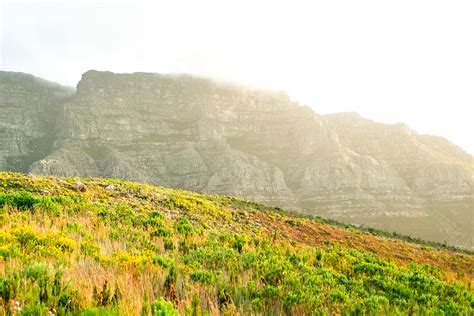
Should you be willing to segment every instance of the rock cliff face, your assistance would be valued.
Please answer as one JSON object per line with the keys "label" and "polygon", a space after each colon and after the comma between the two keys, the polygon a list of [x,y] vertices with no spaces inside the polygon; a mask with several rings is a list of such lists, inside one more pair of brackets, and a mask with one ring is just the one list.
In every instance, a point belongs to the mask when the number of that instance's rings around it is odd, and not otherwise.
{"label": "rock cliff face", "polygon": [[[20,75],[4,73],[0,82],[2,106],[10,110],[0,120],[3,145],[0,154],[0,167],[5,170],[13,169],[44,174],[112,177],[207,192],[232,195],[354,223],[368,225],[469,248],[474,248],[472,229],[474,225],[474,158],[444,139],[417,134],[404,125],[388,125],[376,123],[352,113],[345,113],[323,116],[293,102],[283,93],[247,89],[184,75],[176,76],[141,73],[124,74],[90,71],[84,74],[74,95],[66,99],[71,90],[56,86],[41,91],[42,82],[28,81],[32,85],[22,88],[24,79]],[[41,148],[41,153],[18,149],[29,145]],[[22,164],[12,163],[19,156]]]}
{"label": "rock cliff face", "polygon": [[26,74],[0,71],[0,170],[18,171],[27,172],[33,162],[46,156],[51,152],[55,136],[55,130],[56,119],[66,98],[74,94],[74,89],[66,87]]}

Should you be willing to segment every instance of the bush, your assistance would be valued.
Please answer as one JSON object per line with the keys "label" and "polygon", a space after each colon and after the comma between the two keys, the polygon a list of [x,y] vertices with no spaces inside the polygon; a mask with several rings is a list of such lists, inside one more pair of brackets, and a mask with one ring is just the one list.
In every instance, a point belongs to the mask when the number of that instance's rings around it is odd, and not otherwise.
{"label": "bush", "polygon": [[342,290],[335,289],[330,292],[329,295],[330,300],[336,302],[344,302],[348,301],[349,298],[346,293]]}
{"label": "bush", "polygon": [[62,208],[62,207],[59,203],[55,202],[52,198],[46,196],[41,198],[41,199],[36,205],[37,208],[53,216],[57,216],[61,214]]}
{"label": "bush", "polygon": [[151,312],[152,316],[177,316],[178,312],[176,311],[172,302],[166,300],[162,297],[158,300],[154,301],[151,305]]}
{"label": "bush", "polygon": [[0,299],[1,297],[3,302],[7,302],[11,299],[15,298],[17,294],[20,283],[20,276],[18,273],[14,273],[8,278],[1,278],[0,281]]}
{"label": "bush", "polygon": [[0,207],[3,207],[5,205],[9,205],[20,210],[28,210],[33,209],[34,206],[39,202],[40,198],[34,196],[31,192],[21,191],[20,192],[10,193],[0,193]]}
{"label": "bush", "polygon": [[163,241],[165,250],[166,250],[170,251],[175,249],[175,246],[173,240],[169,238],[164,238]]}
{"label": "bush", "polygon": [[245,245],[246,241],[244,236],[240,235],[235,235],[234,240],[232,245],[234,249],[235,249],[240,253],[242,253],[243,247]]}
{"label": "bush", "polygon": [[155,255],[157,256],[153,257],[153,262],[154,264],[158,264],[162,267],[164,268],[168,268],[172,265],[173,261],[169,258],[165,256],[161,255]]}
{"label": "bush", "polygon": [[185,236],[187,236],[192,233],[194,229],[188,218],[184,217],[180,217],[176,223],[175,222],[175,227],[176,231],[184,235]]}
{"label": "bush", "polygon": [[168,229],[163,226],[156,228],[151,234],[152,237],[168,237],[172,235],[172,232]]}
{"label": "bush", "polygon": [[212,284],[215,280],[216,279],[214,274],[212,272],[204,271],[194,271],[196,272],[191,272],[190,275],[191,280],[205,284]]}
{"label": "bush", "polygon": [[24,273],[26,277],[36,281],[43,278],[47,278],[48,274],[48,266],[44,263],[36,263],[24,269]]}
{"label": "bush", "polygon": [[46,315],[45,309],[46,310],[48,309],[42,303],[40,304],[29,304],[23,307],[23,308],[21,311],[21,315],[28,316],[33,316]]}
{"label": "bush", "polygon": [[[36,315],[43,315],[45,305],[49,308],[54,309],[60,314],[67,314],[79,311],[79,305],[78,292],[62,282],[62,272],[58,270],[50,272],[52,269],[44,263],[36,263],[28,266],[22,272],[16,271],[8,273],[2,278],[0,278],[0,296],[3,302],[7,302],[10,300],[17,300],[19,296],[26,304],[21,314]],[[37,314],[41,307],[43,312]]]}

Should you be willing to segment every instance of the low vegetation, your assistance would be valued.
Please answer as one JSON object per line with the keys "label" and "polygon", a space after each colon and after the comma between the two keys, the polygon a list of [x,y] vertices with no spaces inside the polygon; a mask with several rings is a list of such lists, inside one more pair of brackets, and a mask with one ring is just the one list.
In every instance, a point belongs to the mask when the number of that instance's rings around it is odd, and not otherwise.
{"label": "low vegetation", "polygon": [[[305,218],[276,209],[226,196],[201,194],[116,180],[93,178],[86,179],[27,176],[14,173],[0,173],[0,314],[45,315],[228,315],[241,314],[288,315],[339,314],[401,314],[472,315],[474,311],[474,257],[470,254],[386,237],[354,228],[331,225],[317,218]],[[81,192],[76,190],[76,181],[81,181],[87,188]]]}

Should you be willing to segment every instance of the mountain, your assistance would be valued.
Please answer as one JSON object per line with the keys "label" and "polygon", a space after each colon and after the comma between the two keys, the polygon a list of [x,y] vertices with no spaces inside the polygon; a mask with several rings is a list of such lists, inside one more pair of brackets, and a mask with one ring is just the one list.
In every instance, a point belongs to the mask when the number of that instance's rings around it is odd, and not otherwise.
{"label": "mountain", "polygon": [[[1,153],[2,169],[48,175],[110,177],[202,192],[227,194],[271,205],[284,207],[356,224],[369,226],[472,249],[474,245],[472,230],[474,223],[474,157],[445,139],[418,134],[403,124],[388,125],[373,122],[353,113],[342,113],[322,116],[290,100],[285,93],[252,89],[185,75],[163,75],[146,73],[116,74],[110,72],[88,71],[82,77],[73,95],[68,88],[56,86],[44,90],[45,82],[31,79],[26,88],[21,75],[2,72],[1,89],[1,106],[10,109],[3,118],[0,133],[6,134],[2,141],[8,144]],[[39,103],[41,95],[48,95],[48,102]]]}
{"label": "mountain", "polygon": [[227,196],[205,194],[102,178],[60,178],[0,172],[0,313],[8,315],[98,315],[246,315],[255,314],[270,315],[349,314],[378,315],[472,315],[474,311],[474,257],[471,252],[455,252],[442,245],[414,244],[339,224],[335,225],[316,217],[304,217],[281,210]]}
{"label": "mountain", "polygon": [[74,93],[74,89],[41,79],[28,74],[21,73],[0,71],[0,170],[28,170],[32,163],[44,157],[50,153],[56,136],[54,129],[58,113],[62,110],[64,100]]}

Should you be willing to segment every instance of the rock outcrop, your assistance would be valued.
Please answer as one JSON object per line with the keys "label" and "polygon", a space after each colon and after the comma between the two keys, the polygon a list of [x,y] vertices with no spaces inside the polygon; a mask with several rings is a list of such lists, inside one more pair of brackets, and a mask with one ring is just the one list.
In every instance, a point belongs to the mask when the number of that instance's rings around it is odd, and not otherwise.
{"label": "rock outcrop", "polygon": [[0,170],[20,171],[26,172],[35,161],[44,157],[50,153],[55,139],[55,128],[56,120],[63,107],[63,102],[74,93],[74,89],[54,83],[26,74],[0,71]]}
{"label": "rock outcrop", "polygon": [[[323,116],[293,102],[284,93],[249,89],[184,75],[173,76],[143,73],[125,74],[91,71],[84,74],[74,95],[64,100],[70,90],[51,90],[46,101],[35,107],[31,100],[37,100],[41,85],[19,89],[23,81],[19,75],[4,73],[0,82],[2,101],[10,111],[0,121],[4,123],[2,142],[8,144],[0,153],[0,165],[3,170],[17,170],[43,174],[113,177],[199,191],[228,194],[349,222],[377,227],[436,241],[445,241],[458,246],[473,248],[474,204],[474,158],[444,139],[418,134],[402,124],[390,125],[375,123],[351,112]],[[27,150],[17,151],[20,147],[30,143],[40,145],[41,154],[29,155]],[[12,157],[25,157],[20,165],[12,163]],[[18,116],[26,101],[31,105]],[[22,123],[7,125],[20,117]],[[53,134],[44,132],[43,126],[49,127]],[[44,147],[39,140],[48,135]],[[34,136],[17,136],[23,133]]]}

